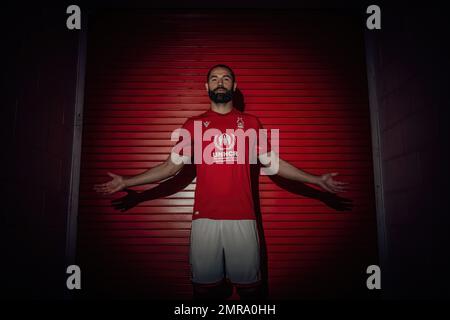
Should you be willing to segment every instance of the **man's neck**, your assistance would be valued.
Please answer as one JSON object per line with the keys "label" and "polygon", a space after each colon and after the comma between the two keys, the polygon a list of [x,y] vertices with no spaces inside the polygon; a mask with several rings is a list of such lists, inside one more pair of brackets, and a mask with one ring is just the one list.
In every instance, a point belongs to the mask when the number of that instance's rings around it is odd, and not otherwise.
{"label": "man's neck", "polygon": [[211,105],[211,110],[218,113],[223,114],[229,113],[233,108],[233,104],[231,100],[230,102],[217,104],[217,103],[212,102]]}

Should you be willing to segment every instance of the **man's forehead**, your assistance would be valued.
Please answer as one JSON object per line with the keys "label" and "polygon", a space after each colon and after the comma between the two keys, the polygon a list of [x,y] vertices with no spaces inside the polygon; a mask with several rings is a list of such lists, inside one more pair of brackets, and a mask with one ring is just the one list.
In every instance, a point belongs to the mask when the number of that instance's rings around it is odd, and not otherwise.
{"label": "man's forehead", "polygon": [[231,72],[228,69],[220,67],[216,67],[218,68],[213,69],[210,74],[210,77],[215,76],[223,75],[227,75],[231,76]]}

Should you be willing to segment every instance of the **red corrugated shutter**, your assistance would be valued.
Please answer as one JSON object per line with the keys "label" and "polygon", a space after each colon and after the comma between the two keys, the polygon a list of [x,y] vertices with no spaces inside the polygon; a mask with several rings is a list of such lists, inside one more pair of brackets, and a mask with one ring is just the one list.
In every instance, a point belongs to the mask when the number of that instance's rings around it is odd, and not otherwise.
{"label": "red corrugated shutter", "polygon": [[[365,292],[365,267],[377,262],[376,233],[369,113],[365,72],[362,27],[351,15],[342,17],[334,13],[236,12],[196,12],[153,12],[130,14],[98,14],[90,19],[86,100],[84,117],[78,236],[78,262],[83,271],[85,294],[96,295],[184,298],[191,296],[188,258],[189,238],[195,181],[179,192],[141,203],[124,213],[114,209],[109,202],[123,193],[104,199],[92,191],[92,184],[108,181],[107,170],[122,175],[135,175],[165,160],[173,144],[170,140],[171,131],[181,126],[188,117],[202,113],[210,107],[204,87],[205,75],[209,67],[217,63],[229,64],[235,70],[239,87],[245,99],[245,111],[258,116],[266,128],[280,128],[280,152],[282,157],[298,167],[315,174],[338,171],[341,179],[351,183],[351,190],[341,196],[353,200],[353,210],[338,211],[327,201],[287,191],[297,186],[290,184],[282,188],[283,182],[274,183],[267,175],[260,178],[260,202],[267,253],[269,294],[273,298]],[[146,190],[154,185],[133,188],[137,190]]]}

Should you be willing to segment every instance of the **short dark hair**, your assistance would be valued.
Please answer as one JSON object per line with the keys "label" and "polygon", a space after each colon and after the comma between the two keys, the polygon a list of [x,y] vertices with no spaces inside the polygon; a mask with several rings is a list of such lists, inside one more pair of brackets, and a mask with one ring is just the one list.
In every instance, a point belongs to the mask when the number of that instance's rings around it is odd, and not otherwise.
{"label": "short dark hair", "polygon": [[209,69],[206,80],[208,83],[210,75],[213,69],[214,70],[216,68],[223,68],[228,69],[232,77],[233,82],[235,82],[235,75],[232,69],[228,66],[224,64],[219,64],[215,65]]}

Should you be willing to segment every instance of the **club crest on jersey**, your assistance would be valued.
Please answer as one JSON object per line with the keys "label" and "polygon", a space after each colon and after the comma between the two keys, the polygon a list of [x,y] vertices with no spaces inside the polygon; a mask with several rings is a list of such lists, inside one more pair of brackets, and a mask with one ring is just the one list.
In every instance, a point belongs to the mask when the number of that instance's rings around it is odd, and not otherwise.
{"label": "club crest on jersey", "polygon": [[244,129],[244,122],[242,118],[243,117],[238,117],[237,120],[237,128],[242,129]]}
{"label": "club crest on jersey", "polygon": [[210,121],[203,121],[203,125],[206,127],[208,127],[210,123]]}

